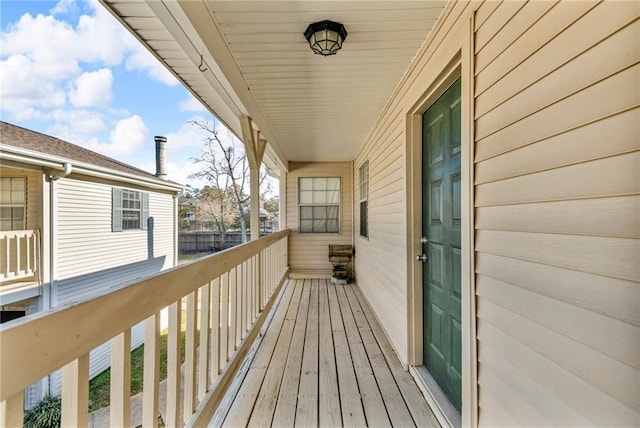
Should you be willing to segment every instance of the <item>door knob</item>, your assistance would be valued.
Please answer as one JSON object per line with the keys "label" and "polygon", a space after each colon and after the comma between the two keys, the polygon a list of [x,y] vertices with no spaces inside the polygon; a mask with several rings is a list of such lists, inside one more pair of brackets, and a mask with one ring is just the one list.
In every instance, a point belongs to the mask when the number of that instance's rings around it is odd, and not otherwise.
{"label": "door knob", "polygon": [[428,258],[426,254],[421,254],[416,256],[416,261],[424,263],[428,260]]}

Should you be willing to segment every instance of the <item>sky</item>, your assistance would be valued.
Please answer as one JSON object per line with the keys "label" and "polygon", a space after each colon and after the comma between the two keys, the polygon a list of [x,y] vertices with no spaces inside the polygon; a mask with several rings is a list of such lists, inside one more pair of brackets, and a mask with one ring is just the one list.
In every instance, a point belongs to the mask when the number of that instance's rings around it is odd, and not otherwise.
{"label": "sky", "polygon": [[[170,180],[200,188],[203,183],[188,176],[201,168],[191,160],[200,153],[205,135],[188,122],[194,120],[215,121],[214,117],[102,6],[94,0],[26,1],[16,0],[0,0],[0,120],[62,139],[98,152],[155,174],[155,135],[167,136],[167,167]],[[231,137],[224,130],[220,135]]]}

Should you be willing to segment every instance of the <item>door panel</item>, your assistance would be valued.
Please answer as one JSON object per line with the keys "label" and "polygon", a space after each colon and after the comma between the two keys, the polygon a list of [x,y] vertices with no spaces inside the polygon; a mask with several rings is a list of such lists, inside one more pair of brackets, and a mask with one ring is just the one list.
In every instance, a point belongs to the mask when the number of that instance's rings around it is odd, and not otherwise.
{"label": "door panel", "polygon": [[428,240],[424,249],[429,258],[424,265],[423,280],[424,310],[424,349],[425,365],[457,410],[461,410],[461,238],[460,232],[461,210],[460,156],[461,149],[460,82],[459,78],[423,115],[423,231]]}

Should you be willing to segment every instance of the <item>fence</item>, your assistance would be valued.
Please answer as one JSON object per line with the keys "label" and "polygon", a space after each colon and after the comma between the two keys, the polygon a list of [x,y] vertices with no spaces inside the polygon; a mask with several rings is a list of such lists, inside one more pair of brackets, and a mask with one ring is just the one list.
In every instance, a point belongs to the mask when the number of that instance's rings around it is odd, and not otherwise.
{"label": "fence", "polygon": [[[179,245],[178,249],[180,254],[200,252],[211,252],[218,251],[233,247],[242,244],[242,234],[239,232],[227,232],[223,243],[221,234],[212,232],[181,232],[178,239]],[[260,235],[262,237],[268,235],[262,231]],[[246,235],[249,236],[248,230]]]}

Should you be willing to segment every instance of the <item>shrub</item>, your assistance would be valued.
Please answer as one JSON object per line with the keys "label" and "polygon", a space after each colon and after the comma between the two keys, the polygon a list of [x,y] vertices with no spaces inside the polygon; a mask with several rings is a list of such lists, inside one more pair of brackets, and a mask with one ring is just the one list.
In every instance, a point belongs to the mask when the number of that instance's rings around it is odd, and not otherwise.
{"label": "shrub", "polygon": [[47,395],[35,406],[24,414],[24,428],[56,428],[61,426],[61,396],[55,396]]}

